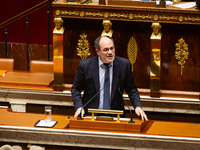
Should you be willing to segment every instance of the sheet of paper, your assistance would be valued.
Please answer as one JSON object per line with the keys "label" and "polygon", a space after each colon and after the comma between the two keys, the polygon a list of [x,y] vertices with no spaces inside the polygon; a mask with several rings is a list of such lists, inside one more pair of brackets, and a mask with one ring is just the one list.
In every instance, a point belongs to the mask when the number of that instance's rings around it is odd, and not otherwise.
{"label": "sheet of paper", "polygon": [[185,3],[173,5],[172,6],[184,9],[191,8],[196,6],[196,2],[188,2],[190,3]]}
{"label": "sheet of paper", "polygon": [[48,120],[50,121],[44,120],[40,120],[37,124],[36,126],[39,127],[53,127],[56,123],[58,121],[52,120]]}

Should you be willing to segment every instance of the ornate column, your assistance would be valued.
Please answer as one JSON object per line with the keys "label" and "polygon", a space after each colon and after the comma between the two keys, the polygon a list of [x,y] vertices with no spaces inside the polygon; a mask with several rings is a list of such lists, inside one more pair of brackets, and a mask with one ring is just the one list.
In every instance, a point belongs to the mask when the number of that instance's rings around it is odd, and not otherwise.
{"label": "ornate column", "polygon": [[54,91],[63,91],[63,59],[63,35],[64,31],[63,22],[62,18],[54,18],[55,27],[53,33],[53,52],[54,68]]}
{"label": "ornate column", "polygon": [[150,96],[153,97],[160,97],[160,81],[161,63],[161,43],[162,33],[160,32],[161,26],[159,23],[152,23],[152,26],[153,32],[150,38],[151,42],[151,61],[150,66],[151,64],[150,77]]}

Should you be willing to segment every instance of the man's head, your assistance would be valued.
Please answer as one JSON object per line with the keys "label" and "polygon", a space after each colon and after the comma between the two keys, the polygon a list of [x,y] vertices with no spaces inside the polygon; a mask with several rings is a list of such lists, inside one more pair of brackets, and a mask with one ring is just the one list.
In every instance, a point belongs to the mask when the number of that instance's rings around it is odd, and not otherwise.
{"label": "man's head", "polygon": [[114,42],[112,38],[108,36],[99,36],[95,41],[94,43],[95,47],[96,50],[95,50],[97,54],[104,63],[110,63],[114,61],[115,55],[115,49]]}

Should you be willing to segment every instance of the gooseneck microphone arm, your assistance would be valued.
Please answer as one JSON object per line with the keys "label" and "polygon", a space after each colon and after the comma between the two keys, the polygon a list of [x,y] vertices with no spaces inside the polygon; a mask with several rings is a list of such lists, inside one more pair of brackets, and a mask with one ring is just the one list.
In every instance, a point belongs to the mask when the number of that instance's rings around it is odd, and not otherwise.
{"label": "gooseneck microphone arm", "polygon": [[100,90],[99,89],[99,93],[98,91],[86,104],[85,103],[81,109],[80,113],[79,118],[76,119],[79,120],[83,120],[82,115],[82,109],[90,103],[101,91],[105,88],[105,84],[108,80],[108,78],[106,78],[104,84],[103,88]]}
{"label": "gooseneck microphone arm", "polygon": [[127,106],[129,110],[131,117],[130,115],[130,119],[129,123],[135,123],[133,120],[132,113],[129,106],[128,106],[127,102],[123,99],[123,95],[120,90],[119,83],[119,79],[117,79],[118,90],[121,95],[123,100]]}

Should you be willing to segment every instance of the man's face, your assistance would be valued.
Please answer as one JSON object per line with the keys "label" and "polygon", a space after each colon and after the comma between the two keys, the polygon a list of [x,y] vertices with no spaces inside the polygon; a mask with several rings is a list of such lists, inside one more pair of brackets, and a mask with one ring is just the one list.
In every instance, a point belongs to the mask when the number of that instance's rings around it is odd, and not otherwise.
{"label": "man's face", "polygon": [[99,43],[100,47],[100,51],[96,49],[96,52],[97,54],[104,63],[110,63],[114,61],[115,55],[115,48],[113,43],[112,40],[106,37],[102,37]]}

